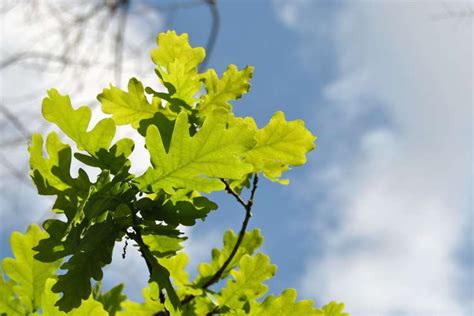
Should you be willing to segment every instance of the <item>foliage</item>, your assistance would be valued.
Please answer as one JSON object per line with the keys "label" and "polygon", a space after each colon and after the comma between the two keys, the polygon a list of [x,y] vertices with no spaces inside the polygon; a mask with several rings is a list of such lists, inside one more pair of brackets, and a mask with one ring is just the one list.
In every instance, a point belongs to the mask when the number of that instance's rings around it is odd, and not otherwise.
{"label": "foliage", "polygon": [[[7,277],[0,279],[0,312],[9,315],[66,315],[205,315],[220,314],[243,315],[310,315],[343,316],[342,304],[332,303],[317,309],[311,301],[296,301],[296,290],[288,289],[278,296],[264,296],[269,288],[263,283],[276,274],[276,267],[265,254],[256,252],[264,240],[259,230],[247,231],[259,174],[279,183],[289,183],[280,176],[291,167],[305,164],[307,152],[314,148],[315,137],[306,129],[302,121],[287,121],[283,112],[277,112],[265,127],[259,128],[252,118],[234,116],[231,103],[249,91],[253,68],[248,66],[241,70],[231,64],[220,78],[212,68],[201,74],[199,67],[205,56],[204,48],[191,48],[186,34],[179,35],[171,31],[158,36],[158,47],[151,53],[157,75],[166,92],[158,92],[134,78],[130,80],[127,92],[111,85],[98,96],[103,112],[112,115],[91,126],[91,109],[86,106],[74,109],[69,98],[52,88],[43,102],[42,112],[45,119],[58,127],[75,146],[63,143],[56,132],[49,133],[44,144],[42,135],[34,134],[29,149],[32,178],[40,194],[56,196],[52,211],[63,216],[46,220],[43,224],[44,231],[32,224],[24,235],[17,232],[12,234],[11,241],[14,258],[3,259],[2,270]],[[181,226],[192,226],[218,208],[205,194],[226,190],[244,208],[245,216],[241,229],[237,234],[230,230],[225,233],[222,249],[213,249],[211,262],[199,264],[197,276],[191,281],[185,268],[189,260],[181,244],[186,238]],[[127,300],[121,284],[103,294],[100,284],[105,266],[111,263],[114,244],[125,238],[136,244],[149,271],[149,287],[143,290],[144,301],[140,303]],[[132,175],[130,155],[135,147],[132,139],[123,138],[113,143],[118,125],[128,125],[144,138],[150,157],[150,165],[142,175]],[[82,164],[75,177],[71,171],[73,157]],[[87,172],[91,167],[99,170],[98,176],[92,180]],[[251,197],[246,202],[239,193],[248,189]]]}

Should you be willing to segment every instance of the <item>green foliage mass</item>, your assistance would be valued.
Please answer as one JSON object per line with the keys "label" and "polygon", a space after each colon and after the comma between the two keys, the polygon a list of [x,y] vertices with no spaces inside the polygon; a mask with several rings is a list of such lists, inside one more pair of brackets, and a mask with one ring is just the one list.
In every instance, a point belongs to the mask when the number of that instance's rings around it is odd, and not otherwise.
{"label": "green foliage mass", "polygon": [[[165,89],[146,87],[136,78],[130,79],[127,92],[111,85],[98,96],[103,112],[110,115],[91,127],[91,108],[86,105],[75,110],[69,97],[51,89],[43,102],[42,112],[45,119],[54,124],[69,139],[64,144],[56,132],[49,132],[44,143],[42,135],[34,134],[29,148],[31,175],[40,195],[56,196],[52,211],[61,215],[44,221],[43,230],[32,224],[24,235],[14,231],[10,240],[14,257],[2,260],[0,284],[0,314],[13,315],[308,315],[344,316],[343,305],[333,302],[321,308],[315,307],[311,301],[297,301],[295,289],[287,289],[278,296],[265,295],[268,290],[265,282],[276,274],[276,268],[267,256],[257,251],[264,240],[259,230],[246,231],[251,212],[259,174],[274,182],[287,184],[288,180],[282,178],[283,173],[306,162],[306,154],[314,148],[315,137],[306,129],[303,120],[287,121],[282,111],[275,113],[266,126],[259,128],[251,117],[238,117],[233,114],[233,103],[249,91],[253,68],[248,66],[240,70],[233,64],[220,76],[212,69],[200,73],[199,68],[205,57],[205,49],[190,47],[187,34],[178,35],[172,31],[158,35],[158,46],[151,54],[159,82]],[[182,230],[182,226],[193,226],[219,207],[206,194],[224,190],[243,207],[246,216],[238,233],[229,230],[225,233],[222,248],[212,250],[211,262],[200,263],[195,279],[191,279],[186,269],[189,258],[183,250],[182,242],[187,238]],[[129,301],[122,292],[125,286],[119,285],[104,293],[100,288],[104,267],[111,263],[114,244],[125,238],[136,245],[149,272],[149,286],[143,290],[143,303]],[[138,137],[143,137],[150,156],[148,168],[141,174],[132,174],[130,157],[135,145],[133,139],[123,138],[113,143],[118,125],[128,125]],[[74,158],[80,166],[76,176],[71,172]],[[87,170],[98,169],[98,177],[90,178]],[[250,191],[250,199],[245,202],[240,193]]]}

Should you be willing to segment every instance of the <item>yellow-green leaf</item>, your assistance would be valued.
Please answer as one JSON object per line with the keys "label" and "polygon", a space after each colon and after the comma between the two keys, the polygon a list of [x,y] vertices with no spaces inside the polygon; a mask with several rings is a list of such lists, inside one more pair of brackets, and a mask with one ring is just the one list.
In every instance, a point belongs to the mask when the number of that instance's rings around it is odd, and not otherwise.
{"label": "yellow-green leaf", "polygon": [[46,280],[46,285],[44,289],[44,294],[42,304],[43,315],[52,316],[63,316],[67,315],[74,316],[88,316],[92,315],[97,316],[108,316],[108,314],[103,307],[101,303],[93,299],[92,295],[87,299],[82,301],[81,305],[78,308],[74,309],[67,313],[59,310],[55,305],[56,301],[58,301],[61,295],[54,293],[51,289],[55,283],[55,280],[50,278]]}
{"label": "yellow-green leaf", "polygon": [[170,276],[173,281],[174,285],[178,287],[177,293],[182,299],[187,295],[198,295],[202,294],[202,290],[197,288],[191,287],[191,283],[189,280],[188,272],[186,271],[186,267],[189,261],[189,257],[183,252],[179,252],[178,254],[172,257],[166,258],[160,258],[159,261],[169,272]]}
{"label": "yellow-green leaf", "polygon": [[195,68],[205,59],[205,51],[202,47],[193,48],[190,46],[187,32],[177,36],[176,31],[169,31],[164,33],[160,33],[157,39],[158,48],[153,49],[151,52],[151,57],[154,63],[168,70],[169,65],[178,59],[185,65],[186,70]]}
{"label": "yellow-green leaf", "polygon": [[197,108],[199,112],[199,115],[204,117],[213,112],[216,108],[220,108],[229,111],[232,109],[229,101],[236,100],[249,91],[250,87],[250,80],[252,77],[254,68],[250,66],[245,67],[244,69],[239,71],[235,65],[230,65],[220,79],[214,69],[210,69],[202,75],[206,88],[207,94],[203,96]]}
{"label": "yellow-green leaf", "polygon": [[[31,143],[28,149],[30,154],[30,159],[31,175],[38,188],[39,193],[42,194],[46,192],[50,188],[55,190],[62,191],[70,187],[67,181],[71,179],[70,175],[71,151],[69,145],[62,143],[59,137],[55,132],[51,132],[48,136],[46,142],[46,151],[49,155],[46,159],[43,155],[43,137],[39,134],[33,134]],[[60,176],[52,172],[53,168],[55,168],[59,171],[63,171]]]}
{"label": "yellow-green leaf", "polygon": [[159,261],[170,273],[170,275],[176,285],[181,286],[189,285],[189,281],[188,274],[185,269],[189,261],[189,257],[183,252],[179,252],[178,254],[172,257],[166,258],[160,258]]}
{"label": "yellow-green leaf", "polygon": [[263,172],[270,180],[288,183],[284,180],[279,180],[281,174],[291,166],[298,166],[306,163],[306,154],[315,147],[314,142],[316,138],[310,131],[306,129],[303,120],[287,121],[283,112],[277,112],[265,127],[257,131],[255,137],[258,143],[252,149],[245,153],[245,160],[253,164],[254,168],[254,172]]}
{"label": "yellow-green leaf", "polygon": [[5,281],[3,277],[3,273],[0,273],[0,316],[4,313],[7,315],[16,316],[24,316],[27,312],[24,307],[18,299],[15,294],[13,290],[14,282],[11,280]]}
{"label": "yellow-green leaf", "polygon": [[188,35],[185,33],[178,36],[173,30],[160,34],[157,40],[158,48],[152,50],[151,54],[153,62],[157,65],[157,71],[160,78],[169,91],[170,97],[180,99],[190,106],[194,104],[196,100],[194,96],[199,91],[202,84],[197,71],[198,65],[205,59],[205,50],[202,48],[192,48],[188,41]]}
{"label": "yellow-green leaf", "polygon": [[168,256],[176,254],[176,252],[183,248],[180,243],[186,238],[175,236],[170,236],[155,234],[151,234],[147,235],[143,235],[143,240],[153,254],[158,257]]}
{"label": "yellow-green leaf", "polygon": [[57,90],[52,89],[48,91],[48,96],[43,101],[42,111],[44,118],[50,122],[55,124],[69,137],[75,142],[80,150],[85,150],[93,155],[100,149],[108,149],[115,134],[116,128],[114,121],[110,118],[99,121],[91,131],[88,131],[91,118],[91,109],[86,106],[81,107],[74,111],[69,97],[61,95]]}
{"label": "yellow-green leaf", "polygon": [[321,309],[323,310],[325,314],[323,315],[328,316],[349,316],[349,314],[344,312],[343,310],[344,308],[344,304],[335,302],[331,302],[327,304]]}
{"label": "yellow-green leaf", "polygon": [[160,100],[154,96],[152,104],[148,101],[144,93],[144,89],[142,83],[135,78],[129,80],[127,92],[112,86],[108,89],[104,89],[98,98],[101,103],[103,112],[108,114],[112,114],[112,119],[119,125],[131,124],[133,128],[138,128],[140,120],[152,118],[158,110],[160,106]]}
{"label": "yellow-green leaf", "polygon": [[123,310],[116,313],[117,316],[148,316],[153,315],[159,311],[164,310],[164,305],[158,300],[153,300],[150,295],[150,288],[145,288],[142,292],[144,299],[144,303],[138,303],[128,300],[122,303],[121,306]]}
{"label": "yellow-green leaf", "polygon": [[[198,285],[202,285],[218,271],[229,257],[238,239],[238,235],[236,235],[232,229],[225,232],[223,240],[223,246],[221,250],[216,248],[212,249],[212,261],[209,263],[201,263],[198,267],[199,275],[195,282]],[[234,268],[238,265],[241,258],[245,255],[252,255],[256,249],[257,249],[263,244],[263,237],[259,229],[253,229],[255,230],[245,232],[245,234],[239,247],[233,258],[223,273],[221,278],[225,278],[230,272]]]}
{"label": "yellow-green leaf", "polygon": [[229,280],[226,286],[217,297],[217,300],[220,306],[226,306],[232,309],[238,309],[243,307],[246,301],[255,299],[263,295],[268,290],[268,286],[262,283],[273,276],[276,271],[276,266],[270,263],[269,257],[263,254],[259,253],[252,257],[248,255],[243,256],[240,261],[239,270],[233,270],[231,273],[235,280]]}
{"label": "yellow-green leaf", "polygon": [[287,289],[279,296],[275,297],[272,295],[268,296],[261,304],[253,300],[250,305],[250,313],[247,315],[256,316],[286,316],[290,315],[307,316],[327,316],[322,310],[313,307],[313,302],[309,300],[305,300],[296,302],[297,292],[293,289]]}
{"label": "yellow-green leaf", "polygon": [[168,152],[166,151],[158,128],[152,125],[148,127],[146,137],[146,146],[150,153],[152,165],[137,181],[141,189],[148,192],[157,192],[161,189],[173,194],[173,188],[184,188],[208,193],[214,191],[224,189],[224,185],[218,178],[239,179],[252,170],[252,166],[242,161],[241,156],[255,145],[252,132],[238,126],[228,128],[221,116],[210,116],[199,131],[191,137],[189,131],[188,115],[182,111],[177,117]]}
{"label": "yellow-green leaf", "polygon": [[187,70],[186,65],[182,61],[178,60],[169,65],[167,72],[161,72],[160,76],[163,82],[166,86],[172,85],[175,91],[171,92],[170,90],[170,96],[184,101],[187,105],[192,106],[198,100],[194,97],[200,89],[202,85],[196,69]]}
{"label": "yellow-green leaf", "polygon": [[56,261],[51,263],[44,263],[34,259],[35,252],[32,248],[36,246],[40,240],[45,238],[49,235],[40,229],[37,225],[30,225],[25,235],[18,232],[11,233],[10,243],[14,258],[5,258],[2,262],[2,269],[12,282],[12,290],[23,306],[25,311],[29,312],[33,312],[40,308],[46,280],[54,275],[59,266],[60,261]]}

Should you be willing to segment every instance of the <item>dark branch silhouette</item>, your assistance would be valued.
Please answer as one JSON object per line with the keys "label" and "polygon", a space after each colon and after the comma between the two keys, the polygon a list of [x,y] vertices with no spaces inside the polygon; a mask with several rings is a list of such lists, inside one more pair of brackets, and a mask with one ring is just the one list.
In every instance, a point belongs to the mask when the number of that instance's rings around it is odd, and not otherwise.
{"label": "dark branch silhouette", "polygon": [[[250,196],[248,201],[244,201],[244,200],[230,185],[224,178],[220,180],[225,184],[225,188],[226,192],[233,196],[237,201],[245,210],[245,216],[241,226],[237,240],[229,256],[223,264],[215,274],[200,287],[204,290],[206,290],[212,285],[219,281],[225,271],[234,258],[242,242],[246,232],[249,221],[252,216],[252,209],[254,201],[254,197],[258,186],[258,175],[254,174]],[[181,303],[184,305],[192,301],[196,297],[192,295],[188,295]]]}
{"label": "dark branch silhouette", "polygon": [[[19,69],[48,75],[48,86],[67,87],[69,94],[78,95],[97,78],[109,80],[113,78],[114,85],[121,86],[124,71],[131,70],[140,76],[144,61],[148,61],[145,47],[153,42],[158,31],[161,17],[179,10],[192,9],[201,6],[208,6],[211,14],[209,35],[205,47],[208,53],[201,67],[205,68],[212,53],[219,31],[219,11],[215,0],[176,1],[169,4],[159,0],[153,1],[121,0],[91,0],[74,2],[57,0],[2,0],[0,4],[0,19],[8,16],[23,17],[23,24],[10,28],[24,27],[30,30],[28,38],[18,38],[27,41],[26,47],[5,51],[0,59],[0,75],[8,77],[12,70]],[[27,165],[19,166],[17,161],[8,161],[10,155],[5,152],[23,144],[29,138],[31,132],[44,132],[45,125],[37,124],[40,130],[31,128],[30,120],[36,120],[34,116],[28,118],[28,124],[25,116],[18,117],[19,110],[11,111],[19,106],[26,110],[21,113],[30,112],[37,113],[38,105],[45,93],[46,88],[32,88],[24,87],[1,97],[0,122],[17,131],[18,137],[0,138],[1,153],[0,162],[5,170],[15,166],[15,170],[7,171],[12,175],[21,174]],[[131,24],[136,22],[148,24],[148,34],[144,34],[144,41],[127,37],[127,30]]]}

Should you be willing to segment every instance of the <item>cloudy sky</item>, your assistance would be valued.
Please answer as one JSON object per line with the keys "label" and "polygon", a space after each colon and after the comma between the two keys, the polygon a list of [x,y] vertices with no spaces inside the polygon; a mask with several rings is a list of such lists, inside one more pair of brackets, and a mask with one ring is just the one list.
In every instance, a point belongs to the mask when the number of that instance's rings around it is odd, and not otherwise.
{"label": "cloudy sky", "polygon": [[[251,93],[234,105],[237,114],[254,116],[263,125],[275,111],[284,110],[291,119],[302,118],[318,137],[317,149],[311,153],[307,166],[289,171],[290,185],[285,187],[264,181],[257,196],[252,226],[261,228],[266,238],[263,249],[279,267],[276,278],[269,283],[271,292],[278,293],[286,287],[297,287],[302,298],[313,298],[319,305],[331,300],[343,301],[351,315],[471,315],[474,277],[472,193],[473,163],[472,129],[473,39],[474,4],[470,2],[406,1],[364,1],[334,2],[285,0],[261,1],[220,1],[221,22],[219,34],[209,66],[221,71],[230,63],[256,66]],[[2,192],[0,203],[2,257],[7,255],[7,236],[12,229],[25,229],[29,221],[41,219],[49,202],[36,197],[30,185],[6,176],[1,179]],[[189,244],[193,268],[199,260],[206,259],[210,248],[219,245],[222,232],[228,228],[238,229],[243,213],[228,196],[220,193],[214,197],[223,207],[191,232]],[[194,45],[204,45],[209,27],[209,12],[204,6],[163,15],[157,29],[172,28],[189,34]],[[109,269],[108,281],[146,280],[139,257],[131,255]],[[26,78],[17,71],[3,72],[0,79],[1,102],[5,103],[10,94],[26,87],[39,87],[37,78]],[[1,28],[1,57],[6,58],[9,49],[20,45],[10,26],[17,17],[3,17]],[[127,34],[134,40],[144,39],[144,23],[131,20]],[[90,96],[72,96],[73,100],[92,100],[98,91],[93,88],[85,90]],[[25,148],[9,152],[18,161],[26,160]],[[39,110],[39,104],[24,121],[34,120]],[[2,138],[10,137],[9,127],[2,127]],[[128,287],[129,293],[136,297],[136,289]],[[133,67],[123,75],[135,74]],[[114,82],[112,75],[104,81]]]}

